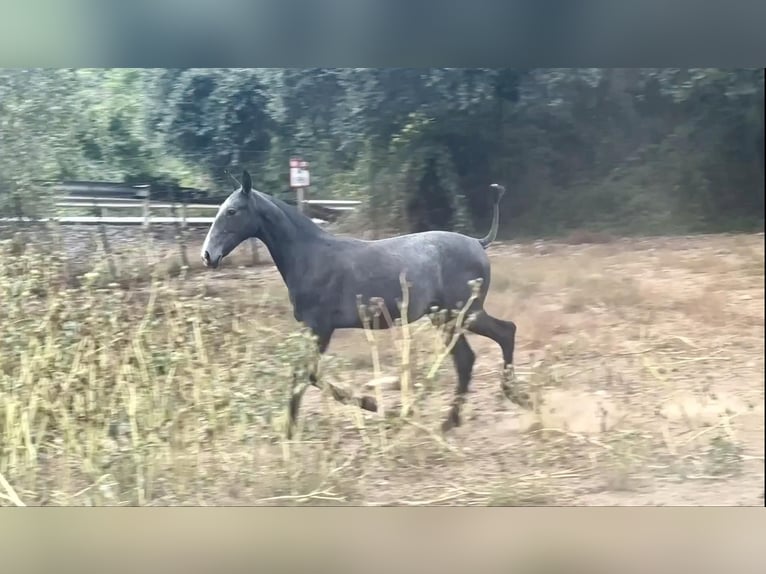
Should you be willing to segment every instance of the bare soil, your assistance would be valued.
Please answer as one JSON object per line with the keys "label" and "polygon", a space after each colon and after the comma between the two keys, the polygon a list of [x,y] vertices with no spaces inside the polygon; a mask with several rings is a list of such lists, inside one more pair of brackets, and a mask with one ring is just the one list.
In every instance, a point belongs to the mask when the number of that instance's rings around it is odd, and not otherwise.
{"label": "bare soil", "polygon": [[[500,395],[501,352],[493,341],[469,334],[477,358],[463,425],[441,438],[437,428],[451,401],[455,379],[450,358],[445,361],[438,381],[418,407],[418,424],[406,424],[384,457],[368,461],[342,499],[351,504],[562,505],[762,505],[764,501],[764,236],[760,234],[655,238],[580,245],[546,242],[519,245],[497,244],[489,249],[494,272],[486,308],[495,315],[518,323],[516,373],[541,401],[537,412],[524,411]],[[196,271],[192,278],[223,297],[252,297],[254,303],[266,292],[280,302],[288,325],[295,326],[280,276],[268,262],[256,267],[236,267],[251,256],[244,249],[217,272]],[[335,334],[324,363],[341,362],[343,377],[360,393],[373,377],[370,347],[363,331],[344,331]],[[347,421],[359,416],[371,434],[378,416],[325,401],[318,390],[307,391],[301,414],[308,422],[300,440],[310,441],[312,429],[328,418],[328,409],[343,409]],[[396,388],[400,362],[395,330],[377,334],[384,374],[390,377],[383,390],[387,410],[395,408],[401,396]],[[341,437],[350,453],[360,448],[364,438],[351,423],[344,426]],[[248,496],[232,494],[221,503],[249,504]],[[420,355],[433,359],[435,352],[423,350]]]}

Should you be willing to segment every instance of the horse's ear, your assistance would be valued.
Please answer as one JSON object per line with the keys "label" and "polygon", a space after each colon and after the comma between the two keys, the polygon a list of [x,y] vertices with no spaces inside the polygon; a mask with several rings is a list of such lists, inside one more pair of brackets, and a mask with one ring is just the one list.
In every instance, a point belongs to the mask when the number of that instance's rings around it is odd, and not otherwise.
{"label": "horse's ear", "polygon": [[249,194],[252,190],[252,182],[251,177],[248,171],[244,169],[243,173],[241,187],[242,185],[242,192],[245,194]]}

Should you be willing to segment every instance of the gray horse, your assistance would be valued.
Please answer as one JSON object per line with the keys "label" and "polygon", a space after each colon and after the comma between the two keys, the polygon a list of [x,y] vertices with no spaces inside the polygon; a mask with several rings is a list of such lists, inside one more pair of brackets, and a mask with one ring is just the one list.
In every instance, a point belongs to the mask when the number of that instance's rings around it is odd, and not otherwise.
{"label": "gray horse", "polygon": [[[358,305],[378,300],[393,321],[398,319],[403,292],[400,276],[404,272],[408,285],[407,320],[413,323],[434,309],[454,310],[473,300],[468,310],[472,318],[466,330],[493,339],[501,348],[505,366],[502,387],[509,400],[529,408],[528,395],[515,393],[512,384],[516,324],[492,317],[483,308],[490,282],[490,263],[485,250],[496,237],[499,217],[499,203],[505,189],[493,183],[494,209],[491,227],[486,237],[479,239],[449,231],[427,231],[371,241],[336,236],[324,230],[289,204],[253,189],[250,173],[244,171],[241,186],[222,203],[200,250],[204,264],[213,269],[244,240],[255,237],[266,245],[287,287],[296,320],[305,324],[316,337],[319,357],[325,352],[335,329],[364,327]],[[460,410],[471,379],[475,355],[462,333],[451,348],[458,381],[452,408],[443,425],[444,431],[460,424]],[[292,432],[303,394],[309,385],[322,386],[315,364],[307,381],[294,380],[289,408],[290,418],[288,437]],[[353,401],[364,410],[377,411],[375,398],[368,396],[353,398],[330,384],[334,398],[343,402]],[[375,328],[389,328],[385,322]]]}

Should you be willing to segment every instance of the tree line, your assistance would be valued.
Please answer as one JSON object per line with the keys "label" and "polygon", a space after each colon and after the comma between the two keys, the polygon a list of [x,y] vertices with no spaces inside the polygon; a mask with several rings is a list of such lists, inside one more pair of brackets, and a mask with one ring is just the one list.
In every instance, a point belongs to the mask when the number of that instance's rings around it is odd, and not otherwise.
{"label": "tree line", "polygon": [[487,186],[497,180],[509,189],[502,204],[501,236],[558,234],[582,228],[630,233],[660,233],[762,229],[764,206],[764,75],[762,69],[509,69],[485,68],[137,69],[0,69],[0,210],[20,209],[29,214],[46,207],[41,180],[86,179],[172,183],[224,193],[233,187],[226,173],[249,168],[256,188],[278,194],[287,191],[287,159],[296,154],[311,162],[312,192],[322,196],[364,199],[364,215],[372,225],[406,231],[438,228],[470,231],[487,226],[490,210]]}

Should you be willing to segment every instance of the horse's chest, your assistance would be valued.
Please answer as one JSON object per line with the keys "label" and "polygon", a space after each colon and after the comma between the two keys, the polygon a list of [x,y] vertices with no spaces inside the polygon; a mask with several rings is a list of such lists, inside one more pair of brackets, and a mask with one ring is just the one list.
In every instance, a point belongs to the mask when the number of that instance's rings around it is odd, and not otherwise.
{"label": "horse's chest", "polygon": [[290,293],[289,296],[290,301],[293,308],[294,314],[296,319],[299,320],[302,313],[304,307],[301,302],[302,302],[302,298],[293,293]]}
{"label": "horse's chest", "polygon": [[293,308],[295,320],[303,321],[312,311],[322,304],[320,298],[317,294],[303,293],[290,293],[289,298]]}

